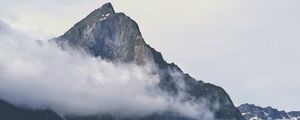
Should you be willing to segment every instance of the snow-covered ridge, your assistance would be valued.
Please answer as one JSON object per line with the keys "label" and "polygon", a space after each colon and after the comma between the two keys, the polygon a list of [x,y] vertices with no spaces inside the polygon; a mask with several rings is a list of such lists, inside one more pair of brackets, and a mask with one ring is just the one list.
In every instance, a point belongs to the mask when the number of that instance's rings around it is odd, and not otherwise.
{"label": "snow-covered ridge", "polygon": [[257,106],[253,104],[243,104],[238,107],[238,108],[243,116],[246,120],[300,120],[300,111],[286,112],[282,110],[283,111],[280,111],[274,108],[270,107],[264,107]]}

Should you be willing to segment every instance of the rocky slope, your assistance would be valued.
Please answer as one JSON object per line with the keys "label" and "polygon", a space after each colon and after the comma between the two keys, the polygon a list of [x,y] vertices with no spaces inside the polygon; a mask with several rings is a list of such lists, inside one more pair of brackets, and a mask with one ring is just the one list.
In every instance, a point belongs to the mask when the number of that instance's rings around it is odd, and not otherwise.
{"label": "rocky slope", "polygon": [[177,94],[177,90],[175,86],[174,80],[172,80],[169,71],[170,69],[179,71],[184,77],[185,83],[188,87],[187,93],[193,97],[197,99],[203,98],[208,99],[211,103],[211,107],[214,104],[220,104],[219,109],[215,111],[216,118],[220,119],[237,120],[242,118],[238,110],[234,106],[227,93],[221,88],[217,86],[200,81],[196,81],[195,79],[191,77],[187,74],[184,74],[178,66],[172,63],[170,64],[165,61],[160,53],[146,44],[142,36],[138,27],[137,23],[123,13],[115,13],[113,8],[111,4],[107,3],[100,8],[95,10],[85,18],[76,24],[69,30],[65,34],[58,38],[59,43],[64,43],[75,48],[83,49],[84,50],[96,57],[99,57],[116,62],[134,62],[138,64],[143,64],[146,62],[152,62],[157,65],[160,69],[160,76],[161,78],[160,87],[165,90],[173,94]]}
{"label": "rocky slope", "polygon": [[238,108],[246,120],[300,120],[300,111],[294,111],[290,112],[280,111],[276,109],[271,107],[267,107],[263,108],[264,107],[257,106],[253,104],[243,104],[238,107]]}
{"label": "rocky slope", "polygon": [[[137,23],[123,13],[116,13],[110,3],[106,3],[100,8],[96,9],[85,18],[76,24],[64,34],[58,38],[52,39],[56,42],[63,48],[67,47],[73,49],[82,50],[95,57],[100,57],[109,61],[127,63],[134,63],[139,65],[143,65],[147,63],[155,64],[158,68],[158,72],[160,79],[159,87],[163,90],[174,96],[178,95],[179,88],[176,86],[176,82],[171,75],[173,71],[177,71],[182,76],[187,89],[184,91],[188,94],[186,100],[191,100],[200,101],[204,99],[207,101],[208,107],[214,114],[215,119],[222,120],[242,120],[244,119],[237,108],[233,104],[229,96],[222,88],[209,83],[205,83],[201,81],[198,81],[182,71],[178,66],[173,63],[168,63],[163,59],[162,54],[151,47],[145,42],[141,34]],[[116,116],[106,115],[102,115],[74,117],[68,117],[62,118],[58,115],[50,111],[35,111],[29,110],[24,112],[30,116],[38,114],[40,116],[49,115],[49,119],[54,120],[66,119],[67,120],[109,120],[120,119],[127,120],[131,119],[135,120],[192,120],[191,118],[183,117],[171,112],[155,114],[141,118],[137,118],[133,117],[129,118],[117,118]],[[7,103],[3,106],[8,106],[7,109],[12,109],[11,113],[7,114],[11,117],[17,116],[22,113],[24,109],[15,107]],[[40,117],[27,117],[31,120],[40,120]],[[0,113],[0,117],[6,116]],[[9,120],[18,120],[16,119],[6,119]],[[203,118],[196,118],[202,120]],[[5,110],[0,106],[1,109]]]}

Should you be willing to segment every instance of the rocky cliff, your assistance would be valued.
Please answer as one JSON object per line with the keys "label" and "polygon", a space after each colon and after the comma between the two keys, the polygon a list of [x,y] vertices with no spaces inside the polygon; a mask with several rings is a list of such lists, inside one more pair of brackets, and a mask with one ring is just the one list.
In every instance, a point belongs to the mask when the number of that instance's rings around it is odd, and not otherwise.
{"label": "rocky cliff", "polygon": [[214,110],[215,118],[225,120],[239,120],[243,119],[239,111],[235,107],[227,93],[220,87],[211,84],[196,80],[187,74],[183,73],[179,67],[173,63],[168,63],[163,59],[162,54],[146,44],[141,34],[137,23],[123,13],[116,13],[110,3],[107,3],[100,8],[95,10],[82,20],[76,24],[64,34],[57,39],[58,43],[64,43],[74,48],[82,49],[96,57],[101,57],[101,58],[116,62],[133,62],[137,64],[143,64],[146,62],[152,62],[158,66],[160,70],[160,87],[165,90],[175,95],[178,90],[175,86],[175,84],[170,75],[169,70],[175,70],[184,76],[184,81],[188,88],[186,91],[192,98],[199,99],[207,99],[211,105],[211,109],[213,109],[214,104],[218,104],[218,109]]}

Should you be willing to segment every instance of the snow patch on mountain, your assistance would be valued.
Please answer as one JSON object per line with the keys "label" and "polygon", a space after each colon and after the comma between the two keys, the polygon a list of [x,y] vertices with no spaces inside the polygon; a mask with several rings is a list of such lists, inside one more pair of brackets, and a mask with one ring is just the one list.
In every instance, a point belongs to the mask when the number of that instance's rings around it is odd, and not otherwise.
{"label": "snow patch on mountain", "polygon": [[300,111],[296,111],[290,112],[280,111],[276,109],[271,107],[267,107],[263,108],[264,107],[257,106],[253,104],[243,104],[238,107],[238,108],[246,120],[300,120]]}

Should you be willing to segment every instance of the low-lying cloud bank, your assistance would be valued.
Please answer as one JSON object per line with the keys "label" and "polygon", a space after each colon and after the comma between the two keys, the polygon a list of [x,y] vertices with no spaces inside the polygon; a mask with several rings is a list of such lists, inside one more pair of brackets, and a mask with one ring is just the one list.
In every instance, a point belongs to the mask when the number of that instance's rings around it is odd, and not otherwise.
{"label": "low-lying cloud bank", "polygon": [[[90,56],[86,54],[71,51],[67,52],[62,50],[53,43],[47,42],[38,42],[34,39],[27,36],[15,30],[13,30],[7,25],[0,21],[0,98],[16,105],[33,109],[40,109],[49,108],[63,115],[82,115],[105,114],[110,114],[122,116],[139,116],[148,115],[165,111],[174,111],[184,116],[195,118],[213,119],[213,114],[207,109],[205,104],[201,104],[191,101],[183,101],[184,94],[176,97],[169,95],[158,88],[159,76],[155,73],[156,67],[150,64],[143,66],[138,66],[134,64],[130,64],[114,63]],[[179,78],[174,72],[174,77]]]}

